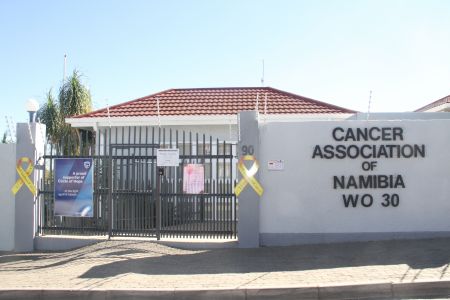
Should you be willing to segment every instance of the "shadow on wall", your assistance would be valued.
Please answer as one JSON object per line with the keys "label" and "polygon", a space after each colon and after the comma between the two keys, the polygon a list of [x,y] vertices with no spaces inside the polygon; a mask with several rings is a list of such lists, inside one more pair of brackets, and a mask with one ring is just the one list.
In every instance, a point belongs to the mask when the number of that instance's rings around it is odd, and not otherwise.
{"label": "shadow on wall", "polygon": [[[363,266],[407,264],[413,269],[440,267],[450,263],[450,239],[434,239],[432,240],[412,240],[316,245],[293,246],[287,247],[273,247],[250,249],[226,249],[203,251],[197,251],[191,254],[164,255],[134,259],[127,259],[93,267],[81,276],[81,278],[103,278],[128,273],[137,273],[151,275],[179,275],[202,274],[237,273],[262,272],[276,272]],[[110,253],[111,256],[126,255],[131,253],[121,250],[123,252],[116,252]]]}

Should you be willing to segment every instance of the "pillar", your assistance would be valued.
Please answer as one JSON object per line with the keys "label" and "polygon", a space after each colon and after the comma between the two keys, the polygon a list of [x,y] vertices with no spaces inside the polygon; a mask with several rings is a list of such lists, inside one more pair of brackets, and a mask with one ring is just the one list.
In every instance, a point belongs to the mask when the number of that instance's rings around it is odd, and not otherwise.
{"label": "pillar", "polygon": [[[244,248],[250,248],[259,247],[259,212],[260,208],[259,201],[260,197],[248,183],[238,197],[239,202],[238,217],[238,235],[239,247]],[[238,159],[245,155],[253,155],[259,161],[259,133],[257,115],[256,111],[244,111],[239,113],[239,131],[238,154]],[[248,170],[254,162],[249,161],[245,161],[245,166]],[[259,171],[253,177],[259,182]],[[243,178],[238,169],[238,182]]]}
{"label": "pillar", "polygon": [[[37,218],[36,214],[37,208],[37,197],[33,195],[27,186],[23,185],[15,196],[15,251],[21,252],[34,251],[34,239],[37,228]],[[37,123],[17,123],[16,163],[22,157],[29,157],[33,163],[34,167],[33,171],[29,177],[35,186],[37,191],[39,186],[39,179],[42,172],[36,164],[38,160],[44,153],[45,125]],[[20,178],[16,171],[16,181]],[[26,169],[27,165],[23,163],[22,168]]]}

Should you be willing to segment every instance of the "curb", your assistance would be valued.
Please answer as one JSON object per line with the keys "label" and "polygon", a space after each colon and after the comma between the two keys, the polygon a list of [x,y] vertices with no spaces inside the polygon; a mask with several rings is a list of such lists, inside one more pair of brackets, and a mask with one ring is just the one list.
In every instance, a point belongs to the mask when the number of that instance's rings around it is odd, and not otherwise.
{"label": "curb", "polygon": [[241,299],[245,300],[250,299],[396,299],[426,297],[448,297],[450,294],[450,281],[431,281],[427,282],[393,283],[381,283],[346,285],[277,288],[253,288],[219,289],[182,290],[174,289],[162,290],[140,289],[133,289],[129,290],[119,289],[110,290],[100,289],[85,290],[65,289],[0,289],[0,299],[85,299],[92,300],[133,299],[183,299],[187,300],[194,299]]}

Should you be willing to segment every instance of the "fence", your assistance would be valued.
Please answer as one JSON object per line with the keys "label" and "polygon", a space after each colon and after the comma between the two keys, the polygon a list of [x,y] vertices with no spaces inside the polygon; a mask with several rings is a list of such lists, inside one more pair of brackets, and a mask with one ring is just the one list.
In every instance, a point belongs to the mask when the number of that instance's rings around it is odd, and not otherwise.
{"label": "fence", "polygon": [[[234,143],[220,141],[209,136],[151,127],[115,127],[99,129],[95,134],[85,131],[67,135],[60,143],[47,145],[44,160],[44,173],[40,189],[39,234],[100,235],[121,236],[174,237],[236,238],[237,200],[234,194],[235,179],[236,147]],[[60,216],[54,216],[54,160],[58,158],[77,158],[93,158],[94,193],[93,198],[93,218],[87,218]],[[188,164],[202,164],[204,171],[203,194],[189,194],[183,191],[184,169]],[[156,151],[163,148],[178,148],[180,153],[180,165],[176,167],[165,167],[160,171],[156,164]]]}

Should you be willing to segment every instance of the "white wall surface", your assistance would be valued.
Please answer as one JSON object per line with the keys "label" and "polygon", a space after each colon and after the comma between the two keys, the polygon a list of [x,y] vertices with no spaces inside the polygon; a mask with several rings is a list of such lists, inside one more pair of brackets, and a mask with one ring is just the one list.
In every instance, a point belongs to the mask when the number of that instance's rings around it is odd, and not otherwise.
{"label": "white wall surface", "polygon": [[[189,133],[192,133],[192,138],[194,142],[196,139],[196,134],[198,133],[199,142],[201,142],[205,133],[205,140],[208,142],[211,135],[214,143],[217,138],[220,141],[237,141],[238,137],[237,129],[236,125],[230,124],[232,125],[208,125],[200,126],[202,125],[194,126],[190,125],[182,126],[161,126],[161,136],[165,129],[166,139],[168,142],[170,131],[171,129],[173,135],[172,140],[175,140],[176,129],[178,132],[178,137],[179,141],[182,141],[183,135],[183,130],[185,133],[185,138],[187,142],[189,139]],[[150,144],[152,140],[152,129],[154,128],[155,137],[154,138],[156,143],[158,139],[158,127],[131,126],[117,127],[112,126],[112,134],[111,138],[113,143],[126,143],[130,142],[143,143],[147,140]],[[109,127],[101,127],[99,128],[103,135],[104,131],[109,129]],[[117,135],[117,141],[115,140]]]}
{"label": "white wall surface", "polygon": [[[260,233],[341,233],[450,231],[450,120],[406,120],[399,121],[322,121],[295,123],[267,123],[260,128],[261,149],[260,162],[260,180],[265,190],[260,205]],[[367,144],[373,145],[388,144],[425,144],[426,154],[424,158],[336,159],[311,159],[315,145],[327,145],[358,145]],[[402,174],[406,188],[349,190],[333,189],[333,175],[369,175],[371,174],[395,175]],[[336,126],[357,128],[372,127],[402,127],[404,134],[404,141],[336,142],[332,136],[332,131]],[[372,194],[375,203],[370,207],[345,207],[342,198],[342,194],[366,194]],[[400,201],[397,207],[385,207],[381,206],[385,194],[399,194]],[[267,166],[268,160],[283,160],[285,169],[281,171],[269,171]],[[377,161],[377,166],[374,171],[364,171],[361,166],[364,161]]]}
{"label": "white wall surface", "polygon": [[16,148],[16,144],[0,144],[0,164],[1,168],[0,193],[0,250],[5,251],[10,251],[14,249],[14,240],[15,208],[14,197],[11,191],[12,186],[15,182],[15,175],[16,173],[15,168]]}

